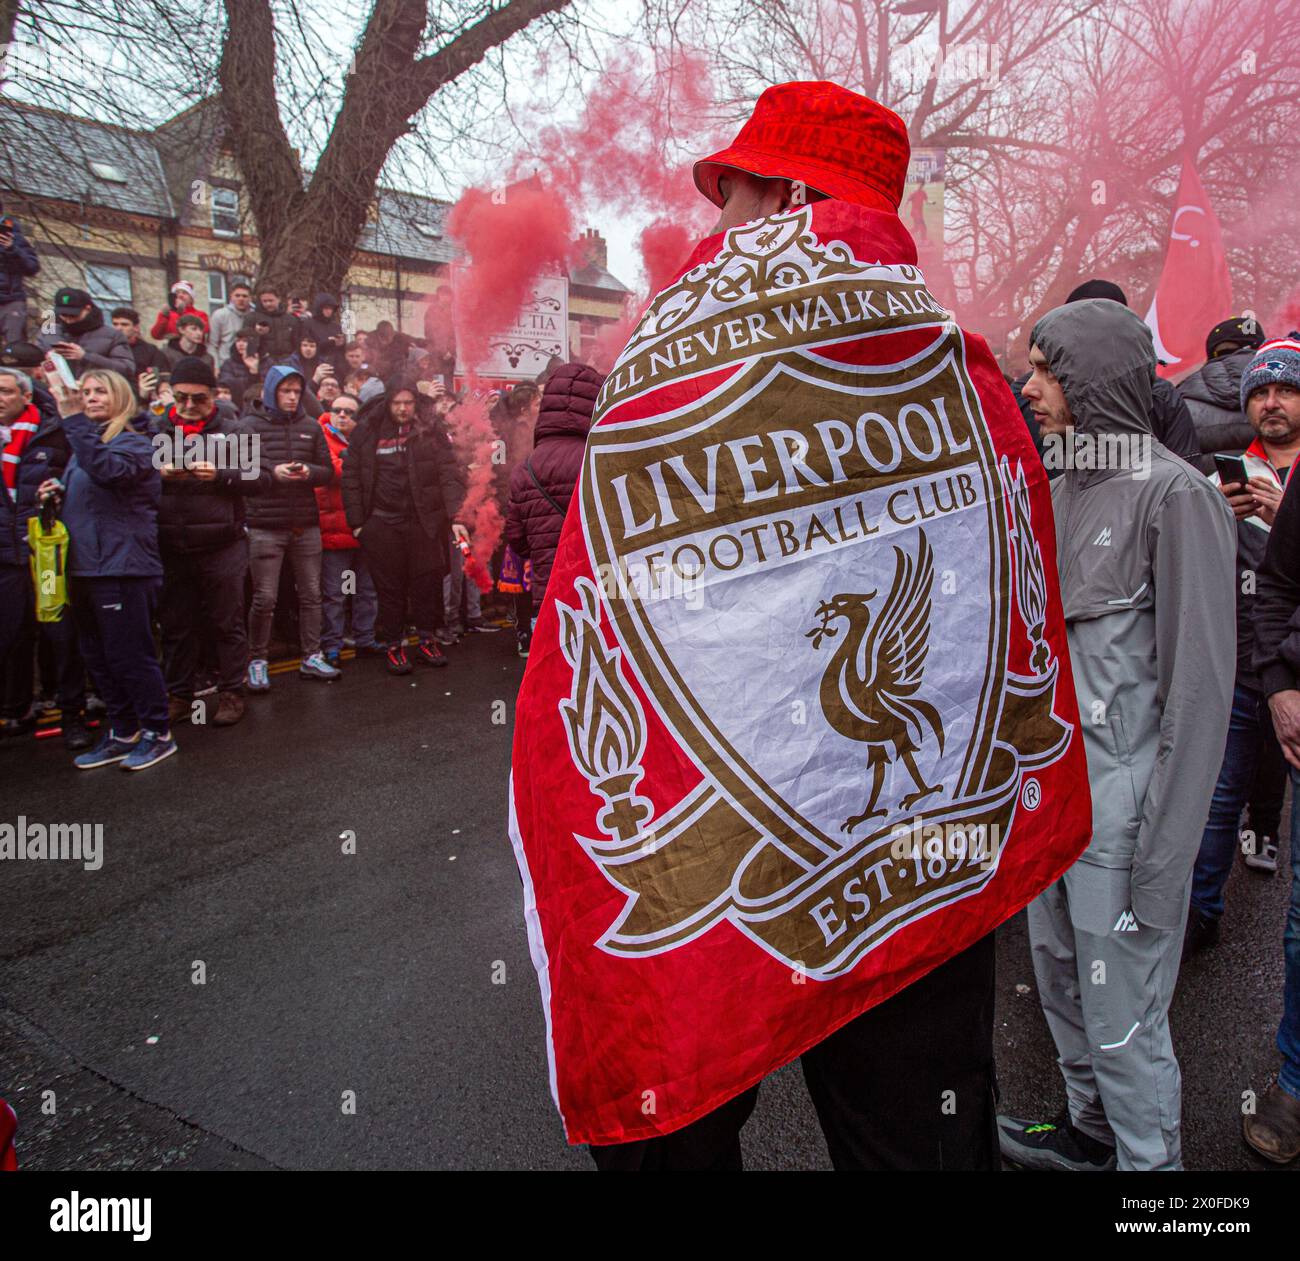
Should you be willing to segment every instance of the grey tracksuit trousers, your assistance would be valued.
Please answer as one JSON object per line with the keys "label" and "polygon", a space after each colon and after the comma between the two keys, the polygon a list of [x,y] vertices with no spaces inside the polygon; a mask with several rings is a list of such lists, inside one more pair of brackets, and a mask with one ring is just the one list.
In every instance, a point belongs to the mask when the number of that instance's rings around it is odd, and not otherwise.
{"label": "grey tracksuit trousers", "polygon": [[1028,911],[1031,949],[1040,998],[1058,1053],[1073,1123],[1085,1134],[1116,1147],[1119,1170],[1181,1170],[1181,1073],[1173,1050],[1168,1013],[1178,975],[1183,929],[1158,929],[1137,923],[1130,909],[1130,872],[1080,861],[1031,903]]}

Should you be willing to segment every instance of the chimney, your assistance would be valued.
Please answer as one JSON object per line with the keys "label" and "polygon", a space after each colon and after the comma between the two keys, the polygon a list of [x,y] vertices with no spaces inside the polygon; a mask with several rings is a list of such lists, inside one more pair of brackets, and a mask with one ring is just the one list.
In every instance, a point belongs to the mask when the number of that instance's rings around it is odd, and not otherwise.
{"label": "chimney", "polygon": [[578,256],[583,266],[592,266],[607,271],[607,243],[599,231],[593,228],[589,228],[583,231],[576,243]]}

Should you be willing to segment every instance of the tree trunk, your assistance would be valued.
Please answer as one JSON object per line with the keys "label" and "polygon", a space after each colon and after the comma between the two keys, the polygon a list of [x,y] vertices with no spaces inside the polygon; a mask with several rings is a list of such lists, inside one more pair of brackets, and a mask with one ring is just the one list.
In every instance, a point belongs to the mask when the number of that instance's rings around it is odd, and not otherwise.
{"label": "tree trunk", "polygon": [[339,293],[374,195],[379,175],[391,149],[434,93],[482,60],[486,54],[539,17],[565,7],[570,0],[510,0],[427,56],[418,56],[428,17],[424,0],[375,0],[347,79],[347,87],[326,146],[306,188],[276,104],[274,24],[269,0],[225,0],[227,28],[218,75],[230,140],[245,181],[260,244],[261,268],[258,283],[286,289]]}

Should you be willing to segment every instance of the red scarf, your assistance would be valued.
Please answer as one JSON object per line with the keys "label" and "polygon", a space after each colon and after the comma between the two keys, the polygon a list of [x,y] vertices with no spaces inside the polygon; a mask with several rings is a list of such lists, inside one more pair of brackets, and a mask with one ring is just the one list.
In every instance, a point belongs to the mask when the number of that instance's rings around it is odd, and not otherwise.
{"label": "red scarf", "polygon": [[171,418],[176,427],[186,436],[201,432],[216,413],[215,408],[209,416],[195,422],[183,421],[173,405]]}
{"label": "red scarf", "polygon": [[40,417],[35,406],[29,404],[14,422],[10,424],[11,434],[10,439],[4,447],[0,463],[3,474],[3,481],[11,501],[16,501],[18,469],[25,447],[39,427]]}

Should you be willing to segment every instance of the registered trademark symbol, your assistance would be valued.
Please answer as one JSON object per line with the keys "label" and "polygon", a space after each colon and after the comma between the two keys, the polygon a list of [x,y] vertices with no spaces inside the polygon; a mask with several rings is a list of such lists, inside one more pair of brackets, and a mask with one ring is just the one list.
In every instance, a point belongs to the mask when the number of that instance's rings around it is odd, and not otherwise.
{"label": "registered trademark symbol", "polygon": [[1036,779],[1030,778],[1025,782],[1021,795],[1021,800],[1025,809],[1031,811],[1035,810],[1041,802],[1041,789],[1039,783]]}

